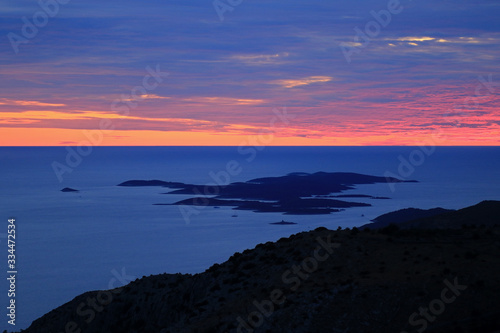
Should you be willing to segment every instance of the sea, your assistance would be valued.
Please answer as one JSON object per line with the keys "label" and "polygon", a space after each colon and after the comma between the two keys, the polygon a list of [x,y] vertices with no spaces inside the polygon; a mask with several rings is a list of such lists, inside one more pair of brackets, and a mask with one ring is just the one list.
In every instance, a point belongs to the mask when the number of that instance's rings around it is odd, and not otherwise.
{"label": "sea", "polygon": [[[0,147],[0,259],[4,277],[0,285],[0,330],[16,331],[27,328],[32,321],[84,292],[119,287],[140,277],[163,273],[200,273],[215,263],[223,263],[233,254],[263,243],[322,226],[332,229],[360,226],[384,213],[411,207],[426,209],[437,207],[457,209],[476,204],[484,200],[500,200],[500,147],[258,147]],[[130,179],[159,180],[205,185],[220,182],[239,182],[261,177],[281,176],[294,172],[353,172],[371,175],[396,177],[417,182],[358,185],[342,194],[361,194],[391,198],[386,200],[363,198],[344,198],[353,201],[371,203],[371,207],[357,207],[326,215],[290,215],[234,210],[230,207],[198,207],[188,215],[173,205],[153,205],[159,203],[172,203],[189,197],[185,195],[164,194],[171,189],[158,187],[121,187],[117,185]],[[15,224],[15,267],[8,266],[8,224]],[[11,299],[15,300],[15,327],[8,315]],[[15,296],[8,290],[12,288],[9,271],[15,271]],[[282,220],[298,223],[293,225],[271,225]],[[66,186],[80,192],[61,192]]]}

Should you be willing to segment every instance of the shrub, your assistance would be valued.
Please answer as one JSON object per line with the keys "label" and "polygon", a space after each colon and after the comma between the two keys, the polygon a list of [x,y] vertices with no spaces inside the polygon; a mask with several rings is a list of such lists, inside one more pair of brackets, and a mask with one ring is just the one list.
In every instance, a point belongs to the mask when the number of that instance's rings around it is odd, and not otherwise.
{"label": "shrub", "polygon": [[383,234],[390,235],[391,235],[399,231],[401,229],[395,224],[392,223],[386,227],[382,228],[379,232]]}

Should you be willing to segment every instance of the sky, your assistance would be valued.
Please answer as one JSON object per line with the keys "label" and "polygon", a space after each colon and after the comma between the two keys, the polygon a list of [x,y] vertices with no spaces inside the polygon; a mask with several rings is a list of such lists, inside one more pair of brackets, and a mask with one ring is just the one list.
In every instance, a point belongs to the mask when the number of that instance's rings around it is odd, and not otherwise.
{"label": "sky", "polygon": [[0,3],[0,146],[25,146],[236,145],[498,145],[500,141],[500,1],[494,0],[220,0],[161,1],[98,0],[9,0]]}

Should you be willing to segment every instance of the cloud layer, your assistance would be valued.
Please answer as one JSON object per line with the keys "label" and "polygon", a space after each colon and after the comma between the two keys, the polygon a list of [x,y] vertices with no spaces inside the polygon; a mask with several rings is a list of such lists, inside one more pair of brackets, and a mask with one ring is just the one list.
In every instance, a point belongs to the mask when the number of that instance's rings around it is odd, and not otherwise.
{"label": "cloud layer", "polygon": [[[221,21],[212,1],[95,1],[58,3],[48,0],[53,5],[43,8],[34,0],[0,5],[0,145],[62,144],[82,140],[84,130],[101,131],[103,118],[112,123],[113,130],[107,130],[103,145],[142,144],[240,144],[247,136],[272,132],[277,139],[270,144],[379,145],[417,144],[439,131],[445,145],[500,144],[500,23],[500,2],[487,0],[400,1],[298,1],[254,0],[228,6]],[[274,108],[284,108],[295,117],[292,121],[270,129]],[[150,69],[158,69],[169,76],[156,76]]]}

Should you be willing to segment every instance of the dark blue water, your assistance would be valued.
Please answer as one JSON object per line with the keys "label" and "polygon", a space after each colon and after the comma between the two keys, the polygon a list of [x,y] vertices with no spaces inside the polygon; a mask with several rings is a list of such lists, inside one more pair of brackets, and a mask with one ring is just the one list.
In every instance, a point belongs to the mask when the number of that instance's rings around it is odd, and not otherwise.
{"label": "dark blue water", "polygon": [[[257,244],[320,226],[331,228],[358,226],[383,213],[407,207],[428,208],[440,206],[446,208],[461,208],[487,199],[500,200],[500,147],[438,147],[434,149],[413,147],[263,147],[256,148],[218,147],[94,147],[91,152],[62,147],[28,148],[0,148],[0,222],[0,245],[4,252],[2,266],[6,272],[7,249],[5,237],[8,217],[16,217],[18,274],[16,300],[18,304],[16,330],[27,327],[33,320],[85,291],[115,287],[135,277],[166,272],[199,273],[216,262],[223,262],[236,251],[252,248]],[[353,208],[337,214],[314,216],[283,216],[277,213],[260,214],[227,208],[215,209],[209,207],[201,209],[186,222],[177,206],[153,206],[152,203],[172,203],[186,196],[162,195],[164,188],[125,188],[115,186],[128,179],[154,179],[204,184],[214,182],[213,178],[226,177],[227,163],[237,163],[239,174],[228,177],[231,182],[242,181],[265,176],[280,176],[292,172],[343,171],[382,176],[387,175],[420,181],[416,183],[397,184],[392,188],[387,184],[364,185],[348,192],[389,197],[393,199],[370,201],[372,207]],[[268,224],[283,219],[296,221],[298,225],[276,226]],[[79,188],[80,193],[61,193],[63,187]],[[5,314],[0,314],[5,319],[0,322],[0,329],[10,329]],[[7,284],[4,280],[0,285],[2,295],[6,295]],[[2,303],[7,306],[7,296],[1,296]]]}

